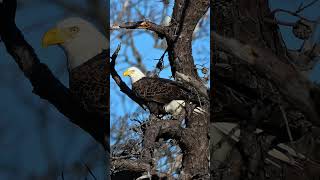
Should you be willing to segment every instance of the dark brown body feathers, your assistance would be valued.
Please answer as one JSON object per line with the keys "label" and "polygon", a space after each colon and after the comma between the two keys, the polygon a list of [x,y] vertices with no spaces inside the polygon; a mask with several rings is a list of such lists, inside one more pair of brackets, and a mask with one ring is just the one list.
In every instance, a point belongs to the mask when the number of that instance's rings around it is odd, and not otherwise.
{"label": "dark brown body feathers", "polygon": [[82,107],[86,110],[90,112],[97,112],[101,113],[106,114],[108,109],[108,94],[109,92],[107,88],[109,83],[109,79],[108,75],[106,59],[108,54],[105,51],[100,54],[89,60],[83,64],[70,71],[70,79],[69,81],[70,85],[70,89],[72,93],[79,101]]}
{"label": "dark brown body feathers", "polygon": [[198,96],[190,90],[177,82],[168,79],[158,78],[145,77],[132,84],[132,89],[136,95],[142,99],[146,104],[151,113],[157,115],[165,113],[164,109],[164,105],[168,104],[173,100],[180,100],[189,101],[197,104],[199,103]]}

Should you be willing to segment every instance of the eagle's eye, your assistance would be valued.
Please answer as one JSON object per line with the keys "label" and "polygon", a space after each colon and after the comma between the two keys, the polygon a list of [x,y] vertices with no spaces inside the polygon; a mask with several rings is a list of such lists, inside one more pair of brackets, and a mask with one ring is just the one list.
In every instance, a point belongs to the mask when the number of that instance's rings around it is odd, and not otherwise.
{"label": "eagle's eye", "polygon": [[69,30],[70,32],[74,33],[78,33],[79,32],[79,28],[76,26],[72,26],[74,27],[70,27]]}

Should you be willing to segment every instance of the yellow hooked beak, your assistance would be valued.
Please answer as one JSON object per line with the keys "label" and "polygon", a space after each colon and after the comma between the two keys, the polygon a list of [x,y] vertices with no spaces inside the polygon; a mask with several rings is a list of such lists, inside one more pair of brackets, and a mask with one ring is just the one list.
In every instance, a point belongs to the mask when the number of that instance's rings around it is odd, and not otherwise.
{"label": "yellow hooked beak", "polygon": [[42,39],[42,47],[46,47],[45,48],[51,45],[55,45],[64,43],[67,37],[66,38],[66,34],[59,29],[55,28],[53,28],[46,32]]}
{"label": "yellow hooked beak", "polygon": [[123,74],[123,76],[128,76],[132,74],[133,72],[133,70],[126,70]]}

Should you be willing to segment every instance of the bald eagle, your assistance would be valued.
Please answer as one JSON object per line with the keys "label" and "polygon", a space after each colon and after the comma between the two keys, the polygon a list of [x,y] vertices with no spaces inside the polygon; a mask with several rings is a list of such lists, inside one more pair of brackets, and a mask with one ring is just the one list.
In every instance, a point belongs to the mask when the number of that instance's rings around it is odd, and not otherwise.
{"label": "bald eagle", "polygon": [[168,79],[153,77],[146,77],[142,71],[136,67],[130,67],[122,74],[125,76],[129,76],[131,80],[132,86],[132,90],[136,96],[140,98],[145,104],[151,113],[158,116],[170,113],[170,114],[174,115],[178,115],[182,110],[185,105],[185,101],[188,101],[198,105],[200,104],[200,98],[198,94],[194,92],[177,82]]}
{"label": "bald eagle", "polygon": [[67,60],[69,75],[69,88],[74,97],[79,101],[82,108],[89,112],[98,112],[103,114],[103,115],[107,113],[107,92],[108,79],[107,72],[106,59],[108,56],[106,49],[107,38],[91,24],[85,20],[76,17],[72,17],[63,20],[57,23],[56,27],[53,28],[46,32],[42,39],[42,46],[47,47],[51,45],[56,45],[61,46],[67,56]]}

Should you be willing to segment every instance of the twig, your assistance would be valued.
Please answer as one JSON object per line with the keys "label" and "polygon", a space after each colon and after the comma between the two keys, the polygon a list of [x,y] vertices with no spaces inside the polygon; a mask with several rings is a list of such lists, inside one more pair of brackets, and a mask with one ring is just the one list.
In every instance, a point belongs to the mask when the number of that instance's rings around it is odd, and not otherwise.
{"label": "twig", "polygon": [[91,170],[85,162],[84,165],[88,171],[90,175],[95,179],[93,180],[97,180],[97,179]]}
{"label": "twig", "polygon": [[308,4],[304,6],[302,6],[303,4],[302,2],[298,9],[295,13],[299,13],[306,9],[306,8],[310,7],[318,1],[319,0],[315,0],[313,1]]}
{"label": "twig", "polygon": [[[294,148],[293,139],[290,127],[289,128],[289,123],[287,118],[285,110],[283,108],[280,103],[281,102],[280,100],[280,96],[279,98],[279,107],[281,111],[282,115],[286,125],[286,129],[289,137],[291,148]],[[298,156],[297,152],[295,151],[294,151],[296,156]]]}
{"label": "twig", "polygon": [[159,37],[163,38],[168,36],[168,27],[160,25],[158,25],[152,22],[148,21],[139,21],[137,22],[126,22],[119,25],[112,25],[110,28],[110,30],[125,29],[146,29],[155,32]]}
{"label": "twig", "polygon": [[287,117],[285,112],[282,106],[280,104],[279,107],[281,111],[282,115],[286,125],[286,128],[289,138],[292,148],[294,147],[293,143],[293,139],[291,131],[289,125]]}
{"label": "twig", "polygon": [[160,70],[161,72],[164,67],[163,65],[164,57],[168,50],[168,46],[166,49],[159,59],[155,59],[159,61],[158,62],[156,66],[157,69],[159,69],[159,74],[160,72]]}
{"label": "twig", "polygon": [[295,25],[296,23],[291,22],[287,22],[273,19],[269,18],[265,17],[267,18],[264,18],[264,22],[271,24],[278,25],[286,26],[290,26],[291,27]]}
{"label": "twig", "polygon": [[281,12],[283,12],[291,15],[296,17],[300,17],[299,18],[308,22],[317,23],[317,21],[311,20],[308,19],[298,14],[298,13],[283,9],[276,9],[272,11],[271,14],[273,17],[276,13]]}

